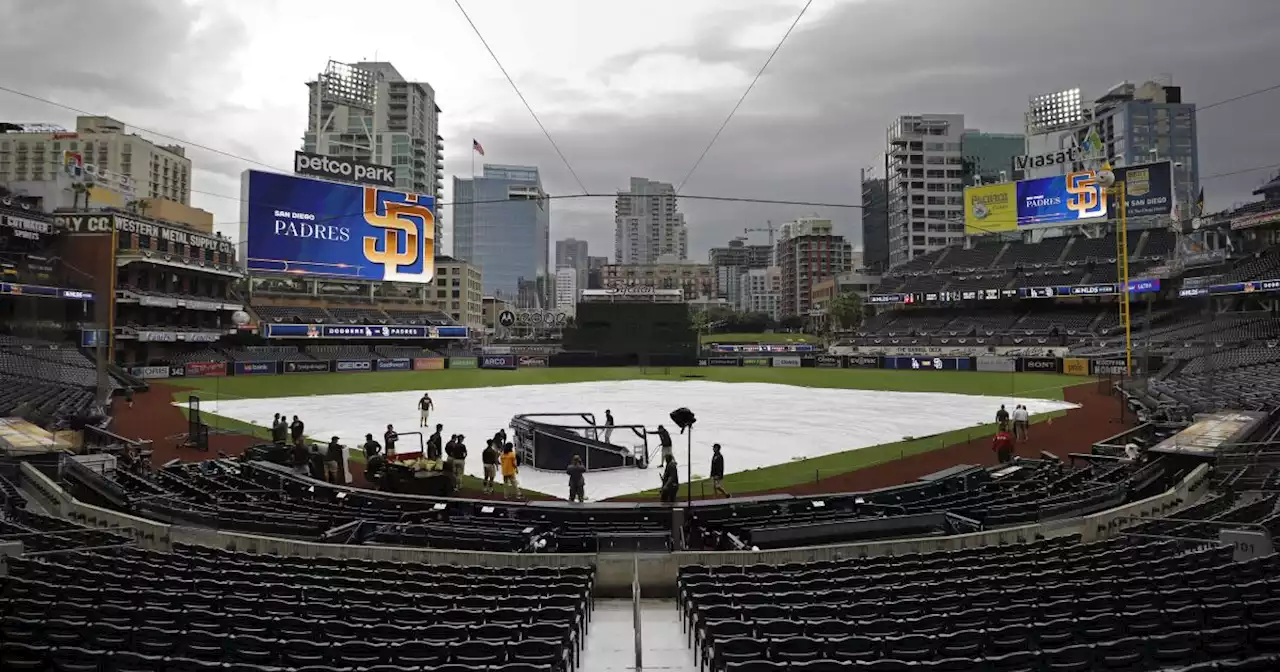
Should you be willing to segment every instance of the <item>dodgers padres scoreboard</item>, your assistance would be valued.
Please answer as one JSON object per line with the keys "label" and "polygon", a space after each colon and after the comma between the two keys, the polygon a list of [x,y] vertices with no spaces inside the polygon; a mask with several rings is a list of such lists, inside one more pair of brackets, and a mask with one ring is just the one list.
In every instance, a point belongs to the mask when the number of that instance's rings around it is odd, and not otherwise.
{"label": "dodgers padres scoreboard", "polygon": [[246,272],[315,275],[349,279],[425,284],[433,279],[435,250],[434,229],[436,203],[434,197],[371,186],[360,186],[248,169],[242,176],[241,240],[247,246],[241,261]]}

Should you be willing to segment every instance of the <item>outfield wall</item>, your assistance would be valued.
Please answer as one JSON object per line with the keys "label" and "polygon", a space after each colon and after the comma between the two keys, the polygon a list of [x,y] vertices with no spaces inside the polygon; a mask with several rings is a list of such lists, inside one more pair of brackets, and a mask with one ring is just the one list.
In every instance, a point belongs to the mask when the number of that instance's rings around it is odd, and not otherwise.
{"label": "outfield wall", "polygon": [[[1028,372],[1091,376],[1120,375],[1125,371],[1125,359],[1117,358],[971,356],[943,356],[841,355],[808,353],[783,355],[764,353],[760,354],[720,354],[693,359],[677,355],[648,355],[646,365],[665,367],[871,369],[932,371]],[[568,352],[548,355],[495,354],[461,357],[390,358],[350,359],[323,361],[191,362],[182,365],[135,367],[130,370],[133,375],[147,379],[241,376],[298,375],[322,373],[372,373],[388,371],[436,371],[450,369],[516,370],[520,369],[641,366],[637,357]]]}
{"label": "outfield wall", "polygon": [[759,563],[779,564],[954,550],[978,547],[1025,543],[1040,538],[1080,535],[1085,543],[1113,537],[1145,518],[1158,517],[1198,499],[1207,490],[1209,467],[1201,464],[1167,492],[1091,515],[959,535],[761,551],[580,554],[531,554],[455,551],[385,546],[356,546],[316,543],[160,523],[79,501],[29,463],[22,464],[23,479],[51,512],[87,526],[106,529],[133,538],[141,547],[170,552],[176,544],[191,544],[245,552],[291,556],[353,558],[458,565],[480,565],[500,567],[561,566],[596,566],[596,595],[603,597],[631,597],[633,575],[638,572],[642,593],[647,597],[673,597],[679,568],[686,565],[747,565]]}

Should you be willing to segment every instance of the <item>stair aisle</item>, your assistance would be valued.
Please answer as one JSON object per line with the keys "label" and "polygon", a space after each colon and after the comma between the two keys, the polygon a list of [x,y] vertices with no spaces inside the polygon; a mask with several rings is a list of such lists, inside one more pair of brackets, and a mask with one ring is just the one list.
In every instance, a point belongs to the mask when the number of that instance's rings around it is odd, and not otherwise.
{"label": "stair aisle", "polygon": [[[596,600],[593,612],[591,626],[579,669],[585,672],[618,672],[635,670],[634,637],[632,601],[626,599]],[[641,623],[644,671],[697,672],[691,649],[686,644],[685,636],[681,631],[680,620],[674,600],[641,600]]]}

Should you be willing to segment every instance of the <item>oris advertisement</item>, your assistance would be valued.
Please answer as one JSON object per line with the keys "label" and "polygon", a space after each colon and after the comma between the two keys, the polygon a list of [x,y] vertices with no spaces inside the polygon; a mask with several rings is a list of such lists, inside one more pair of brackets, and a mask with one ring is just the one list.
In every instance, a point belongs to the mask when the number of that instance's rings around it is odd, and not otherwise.
{"label": "oris advertisement", "polygon": [[234,372],[236,376],[251,375],[274,375],[278,372],[277,368],[278,362],[273,361],[269,362],[236,362],[234,368]]}
{"label": "oris advertisement", "polygon": [[380,359],[376,360],[376,370],[381,371],[408,371],[412,369],[412,360],[408,358],[393,358],[391,359]]}
{"label": "oris advertisement", "polygon": [[366,372],[372,370],[372,365],[370,361],[366,360],[341,360],[335,362],[335,371],[342,372]]}
{"label": "oris advertisement", "polygon": [[227,366],[226,362],[190,362],[185,365],[185,377],[217,377],[227,375]]}
{"label": "oris advertisement", "polygon": [[517,369],[517,357],[514,355],[487,355],[479,358],[479,367],[483,369]]}
{"label": "oris advertisement", "polygon": [[842,368],[842,364],[841,357],[836,355],[819,355],[816,359],[816,367],[821,368]]}
{"label": "oris advertisement", "polygon": [[792,356],[786,356],[782,357],[772,357],[772,366],[780,368],[798,368],[802,366],[801,359],[800,357]]}
{"label": "oris advertisement", "polygon": [[1037,358],[1028,357],[1020,359],[1022,372],[1037,372],[1056,373],[1060,371],[1061,367],[1061,360],[1054,358]]}
{"label": "oris advertisement", "polygon": [[849,368],[880,368],[880,357],[873,355],[849,355],[846,359],[846,366]]}
{"label": "oris advertisement", "polygon": [[140,378],[147,379],[162,379],[170,377],[170,368],[167,366],[141,366],[130,369],[131,374]]}
{"label": "oris advertisement", "polygon": [[284,363],[284,373],[328,373],[330,370],[330,362],[308,362],[304,361],[300,362],[289,361]]}
{"label": "oris advertisement", "polygon": [[740,361],[738,358],[730,357],[713,357],[706,360],[709,366],[730,367],[738,367]]}
{"label": "oris advertisement", "polygon": [[549,366],[549,359],[547,356],[535,355],[518,356],[518,363],[519,367],[539,368],[545,368]]}

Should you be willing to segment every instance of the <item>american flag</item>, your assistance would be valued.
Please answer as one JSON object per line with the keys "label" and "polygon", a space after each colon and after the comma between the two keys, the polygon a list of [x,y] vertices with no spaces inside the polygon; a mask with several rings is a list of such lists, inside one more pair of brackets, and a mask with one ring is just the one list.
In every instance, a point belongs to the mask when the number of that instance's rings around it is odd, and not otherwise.
{"label": "american flag", "polygon": [[483,147],[477,140],[473,139],[473,151],[483,156],[486,154]]}

